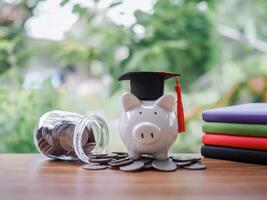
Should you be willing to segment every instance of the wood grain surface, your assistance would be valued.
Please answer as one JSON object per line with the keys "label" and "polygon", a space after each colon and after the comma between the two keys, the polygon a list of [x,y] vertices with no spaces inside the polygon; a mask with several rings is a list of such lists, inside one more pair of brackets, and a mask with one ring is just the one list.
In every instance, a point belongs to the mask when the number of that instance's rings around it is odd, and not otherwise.
{"label": "wood grain surface", "polygon": [[191,171],[179,169],[175,172],[168,172],[148,171],[133,173],[114,170],[86,171],[81,168],[82,163],[76,162],[52,161],[38,154],[0,154],[0,200],[49,200],[53,199],[66,200],[73,199],[77,200],[84,199],[88,200],[113,199],[117,200],[122,199],[126,200],[131,199],[139,200],[142,199],[181,199],[196,199],[200,200],[215,199],[222,199],[226,200],[235,199],[267,199],[267,167],[265,166],[210,159],[204,159],[203,162],[208,165],[208,169],[203,171]]}

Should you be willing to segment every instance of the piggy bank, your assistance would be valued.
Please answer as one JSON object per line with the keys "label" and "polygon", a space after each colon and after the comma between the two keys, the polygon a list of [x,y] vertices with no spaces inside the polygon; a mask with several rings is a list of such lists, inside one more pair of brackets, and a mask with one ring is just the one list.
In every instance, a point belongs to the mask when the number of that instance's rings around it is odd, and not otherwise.
{"label": "piggy bank", "polygon": [[163,95],[155,101],[142,101],[137,98],[134,94],[127,92],[122,96],[122,101],[124,112],[121,118],[119,128],[120,136],[128,151],[130,157],[134,159],[138,159],[141,154],[149,154],[153,155],[155,159],[164,160],[168,158],[168,151],[171,146],[177,138],[177,132],[178,128],[176,115],[174,111],[175,99],[173,95],[167,94]]}

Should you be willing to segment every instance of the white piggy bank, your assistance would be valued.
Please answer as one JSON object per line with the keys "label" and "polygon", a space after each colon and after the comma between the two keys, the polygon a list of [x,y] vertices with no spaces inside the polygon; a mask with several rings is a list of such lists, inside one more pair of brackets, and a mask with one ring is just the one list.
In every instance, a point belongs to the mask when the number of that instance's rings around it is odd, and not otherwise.
{"label": "white piggy bank", "polygon": [[119,130],[122,140],[126,146],[128,150],[129,156],[134,159],[138,159],[141,154],[152,154],[155,158],[160,160],[164,160],[168,158],[168,151],[171,145],[173,144],[177,137],[178,128],[176,115],[174,111],[175,99],[172,95],[167,94],[162,96],[156,101],[140,101],[136,96],[131,93],[125,93],[122,98],[122,102],[124,110],[125,111],[122,116],[120,122]]}

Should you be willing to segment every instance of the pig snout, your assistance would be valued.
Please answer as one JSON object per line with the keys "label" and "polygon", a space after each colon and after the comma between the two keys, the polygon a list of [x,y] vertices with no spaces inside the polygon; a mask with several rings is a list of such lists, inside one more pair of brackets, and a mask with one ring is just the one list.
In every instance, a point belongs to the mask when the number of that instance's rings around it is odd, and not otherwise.
{"label": "pig snout", "polygon": [[133,132],[133,136],[136,141],[143,144],[151,144],[155,142],[160,138],[161,132],[160,128],[156,125],[152,123],[148,122],[144,122],[135,126]]}

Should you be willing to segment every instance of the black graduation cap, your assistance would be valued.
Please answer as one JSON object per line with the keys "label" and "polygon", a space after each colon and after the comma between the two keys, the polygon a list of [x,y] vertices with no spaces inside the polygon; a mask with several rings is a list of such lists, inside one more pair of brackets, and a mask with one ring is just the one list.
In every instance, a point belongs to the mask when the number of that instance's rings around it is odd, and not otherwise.
{"label": "black graduation cap", "polygon": [[119,81],[124,80],[130,80],[131,91],[135,96],[141,100],[155,100],[162,96],[164,92],[164,84],[165,80],[169,78],[174,77],[180,76],[181,75],[167,72],[130,72],[124,74],[120,76]]}

